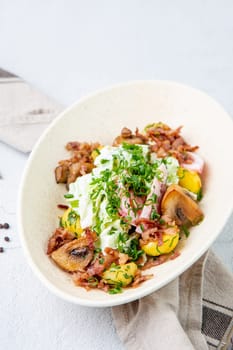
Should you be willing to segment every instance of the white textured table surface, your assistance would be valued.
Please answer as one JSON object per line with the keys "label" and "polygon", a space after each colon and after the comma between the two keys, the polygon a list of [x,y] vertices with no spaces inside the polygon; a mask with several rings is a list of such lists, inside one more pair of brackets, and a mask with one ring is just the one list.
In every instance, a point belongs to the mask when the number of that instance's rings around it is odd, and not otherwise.
{"label": "white textured table surface", "polygon": [[[133,0],[123,1],[74,1],[12,1],[0,0],[0,66],[20,75],[52,96],[65,105],[67,105],[88,92],[118,82],[134,79],[166,79],[180,81],[204,90],[221,102],[227,111],[233,116],[233,39],[233,4],[232,0],[154,1]],[[114,330],[109,309],[90,309],[73,305],[59,299],[46,290],[33,274],[26,262],[21,249],[16,226],[16,203],[18,187],[27,156],[20,153],[0,143],[0,171],[3,177],[0,181],[0,222],[10,222],[11,228],[7,231],[0,231],[0,246],[6,247],[6,252],[0,256],[0,348],[6,350],[16,349],[29,350],[117,349],[123,349]],[[232,216],[214,245],[214,249],[232,271],[233,269],[233,218]],[[2,240],[5,234],[11,238],[10,244]]]}

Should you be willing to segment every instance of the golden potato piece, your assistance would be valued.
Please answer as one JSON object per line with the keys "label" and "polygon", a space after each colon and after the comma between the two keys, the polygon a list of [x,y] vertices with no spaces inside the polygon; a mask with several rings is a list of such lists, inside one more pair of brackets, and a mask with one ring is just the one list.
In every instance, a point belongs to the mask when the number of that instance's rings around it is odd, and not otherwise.
{"label": "golden potato piece", "polygon": [[201,179],[197,172],[190,170],[179,167],[177,174],[179,178],[179,185],[182,187],[187,189],[187,190],[192,192],[196,194],[200,193],[201,188],[202,186]]}
{"label": "golden potato piece", "polygon": [[141,247],[142,249],[147,255],[152,256],[158,256],[160,255],[169,253],[174,250],[178,243],[179,239],[179,235],[178,233],[174,235],[163,234],[163,244],[159,246],[157,241],[153,241],[149,242]]}
{"label": "golden potato piece", "polygon": [[105,283],[115,285],[120,284],[121,286],[125,286],[131,283],[132,282],[137,271],[137,265],[133,262],[127,264],[111,266],[110,268],[103,273],[103,278],[105,282]]}
{"label": "golden potato piece", "polygon": [[100,146],[93,150],[91,154],[91,157],[94,161],[99,154],[100,154],[100,150],[105,146],[101,146],[100,144]]}
{"label": "golden potato piece", "polygon": [[68,208],[64,213],[61,219],[61,223],[62,227],[63,227],[69,231],[77,234],[77,236],[80,236],[82,234],[83,230],[81,227],[80,223],[80,219],[77,213],[71,208]]}

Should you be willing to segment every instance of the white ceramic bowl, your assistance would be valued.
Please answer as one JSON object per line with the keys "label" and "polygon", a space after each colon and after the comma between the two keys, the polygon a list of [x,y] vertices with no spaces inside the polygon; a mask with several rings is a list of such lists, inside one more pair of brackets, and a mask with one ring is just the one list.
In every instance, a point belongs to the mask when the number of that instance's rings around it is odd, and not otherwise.
{"label": "white ceramic bowl", "polygon": [[[189,267],[208,249],[222,229],[231,212],[233,205],[233,169],[232,162],[233,140],[233,122],[220,105],[204,93],[189,87],[177,83],[164,81],[138,81],[109,88],[82,99],[60,114],[41,137],[30,156],[25,170],[20,193],[18,214],[22,244],[30,265],[42,282],[54,293],[64,299],[78,304],[95,307],[111,306],[125,303],[145,296],[160,288],[176,277]],[[200,146],[200,152],[206,163],[204,194],[201,206],[205,214],[205,219],[199,226],[192,228],[191,234],[182,250],[181,255],[176,259],[149,270],[154,273],[154,278],[144,283],[137,288],[125,290],[122,294],[110,295],[100,291],[87,291],[74,285],[69,275],[57,267],[48,257],[45,252],[48,239],[58,224],[58,217],[61,213],[57,207],[58,203],[64,202],[63,195],[66,191],[65,186],[56,184],[54,177],[54,170],[58,161],[69,156],[64,147],[68,141],[99,141],[105,144],[110,144],[115,136],[119,134],[122,127],[126,126],[133,129],[137,126],[141,128],[147,124],[156,121],[162,121],[173,127],[184,126],[183,135],[191,144]]]}

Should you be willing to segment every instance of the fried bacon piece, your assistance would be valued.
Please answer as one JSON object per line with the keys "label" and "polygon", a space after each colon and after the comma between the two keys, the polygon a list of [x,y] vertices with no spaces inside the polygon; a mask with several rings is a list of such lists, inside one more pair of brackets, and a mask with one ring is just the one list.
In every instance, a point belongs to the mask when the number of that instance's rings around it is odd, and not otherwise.
{"label": "fried bacon piece", "polygon": [[108,292],[108,291],[110,288],[110,286],[106,284],[105,284],[103,280],[95,276],[89,275],[88,272],[81,272],[79,271],[73,274],[73,279],[74,283],[78,286],[83,287],[88,291],[94,288],[95,290],[96,288],[105,291],[103,292]]}
{"label": "fried bacon piece", "polygon": [[178,160],[180,164],[189,164],[193,163],[192,152],[194,152],[200,147],[189,145],[180,134],[182,126],[175,129],[171,129],[170,127],[165,124],[161,123],[155,123],[145,129],[145,134],[140,134],[137,127],[134,135],[130,129],[125,127],[121,130],[121,134],[114,139],[113,146],[118,146],[123,143],[134,144],[146,144],[150,145],[151,152],[155,152],[160,159],[167,156],[174,156]]}
{"label": "fried bacon piece", "polygon": [[94,159],[92,155],[92,152],[100,147],[100,143],[90,143],[82,142],[84,143],[76,142],[69,142],[66,146],[67,150],[72,152],[72,157],[69,159],[59,161],[59,165],[55,169],[55,177],[57,183],[65,183],[68,185],[76,180],[77,177],[84,175],[91,172],[94,166]]}
{"label": "fried bacon piece", "polygon": [[108,269],[112,263],[118,263],[119,261],[119,254],[118,250],[107,247],[106,249],[105,247],[105,254],[99,254],[99,255],[95,260],[88,268],[88,272],[90,276],[96,275],[101,276],[104,270]]}
{"label": "fried bacon piece", "polygon": [[134,288],[139,287],[137,286],[147,280],[151,279],[153,276],[153,274],[146,275],[142,275],[141,271],[139,270],[138,269],[136,276],[135,275],[134,280],[130,286],[130,287]]}
{"label": "fried bacon piece", "polygon": [[148,258],[147,262],[141,267],[141,270],[146,270],[154,266],[157,266],[164,263],[165,262],[169,259],[167,254],[163,255],[161,255],[155,258],[152,257]]}
{"label": "fried bacon piece", "polygon": [[[186,143],[182,136],[180,136],[181,126],[174,130],[162,123],[158,123],[146,128],[145,134],[140,134],[137,127],[135,133],[134,133],[129,129],[125,127],[121,130],[121,134],[114,139],[113,146],[118,146],[123,143],[134,144],[149,144],[151,152],[155,152],[159,158],[170,156],[174,156],[178,160],[180,164],[192,164],[193,162],[192,152],[195,152],[198,148],[198,146],[192,146]],[[72,152],[72,157],[69,159],[61,160],[55,170],[56,183],[65,183],[68,185],[76,180],[76,178],[83,175],[91,172],[94,166],[94,159],[92,155],[92,152],[100,147],[100,143],[91,143],[83,142],[83,143],[74,141],[67,143],[66,148],[67,150]]]}
{"label": "fried bacon piece", "polygon": [[194,152],[200,147],[196,146],[191,146],[188,144],[186,142],[180,134],[182,128],[181,126],[176,129],[172,129],[168,126],[162,123],[157,123],[146,129],[146,135],[148,140],[152,141],[150,148],[152,152],[155,152],[159,158],[165,157],[171,155],[178,159],[180,164],[192,162],[191,158],[187,152]]}
{"label": "fried bacon piece", "polygon": [[63,245],[71,241],[76,238],[74,233],[70,232],[63,228],[57,228],[54,233],[51,237],[48,242],[47,253],[49,255]]}

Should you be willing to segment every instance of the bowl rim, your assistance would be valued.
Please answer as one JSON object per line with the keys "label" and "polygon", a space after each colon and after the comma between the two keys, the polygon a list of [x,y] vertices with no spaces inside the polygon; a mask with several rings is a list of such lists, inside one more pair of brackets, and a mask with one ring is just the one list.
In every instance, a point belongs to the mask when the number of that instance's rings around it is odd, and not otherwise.
{"label": "bowl rim", "polygon": [[[41,282],[53,293],[57,296],[65,300],[82,306],[95,307],[109,307],[124,304],[138,299],[150,294],[166,285],[185,271],[192,265],[208,250],[210,246],[220,233],[221,231],[216,233],[210,242],[204,247],[197,251],[189,261],[176,268],[176,273],[165,281],[161,282],[157,282],[156,286],[149,286],[144,290],[138,290],[138,293],[127,295],[123,294],[124,296],[119,300],[115,299],[113,294],[112,299],[100,300],[84,299],[78,296],[73,296],[61,290],[46,278],[34,261],[30,253],[24,233],[24,229],[22,220],[23,212],[23,194],[26,186],[26,182],[25,180],[30,169],[32,160],[43,140],[53,127],[63,116],[76,107],[76,106],[85,102],[92,98],[109,91],[120,88],[134,85],[157,84],[181,87],[200,94],[204,97],[209,99],[213,103],[232,121],[232,119],[226,110],[222,106],[220,103],[203,91],[183,83],[167,80],[134,80],[116,84],[97,90],[78,99],[59,113],[39,137],[32,150],[26,163],[21,180],[18,193],[17,208],[17,225],[21,243],[26,259],[32,270]],[[223,228],[230,216],[233,208],[229,206],[226,218]]]}

